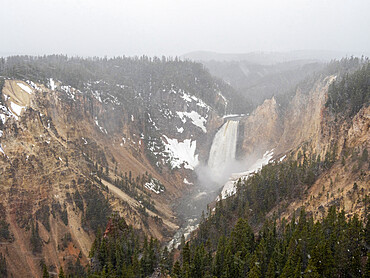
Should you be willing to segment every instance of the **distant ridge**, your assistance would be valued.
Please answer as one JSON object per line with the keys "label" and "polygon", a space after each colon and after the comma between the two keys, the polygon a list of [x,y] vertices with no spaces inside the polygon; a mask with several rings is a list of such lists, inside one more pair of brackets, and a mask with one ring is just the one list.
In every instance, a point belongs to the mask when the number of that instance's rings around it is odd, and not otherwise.
{"label": "distant ridge", "polygon": [[369,55],[369,53],[363,53],[363,54],[352,52],[347,52],[324,50],[294,50],[296,51],[280,52],[260,52],[238,53],[220,53],[208,51],[196,51],[185,54],[180,57],[186,59],[205,62],[212,61],[228,62],[233,61],[247,61],[253,64],[269,65],[279,63],[299,60],[314,61],[329,61],[335,59],[340,59],[344,57],[354,56]]}

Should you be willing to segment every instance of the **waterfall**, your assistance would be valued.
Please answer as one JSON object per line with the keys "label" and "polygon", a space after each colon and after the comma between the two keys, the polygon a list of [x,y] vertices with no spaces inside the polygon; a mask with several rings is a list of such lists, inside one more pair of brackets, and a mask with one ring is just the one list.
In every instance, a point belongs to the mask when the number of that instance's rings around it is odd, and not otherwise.
{"label": "waterfall", "polygon": [[186,239],[188,234],[196,228],[199,222],[198,216],[202,213],[200,212],[207,210],[207,204],[208,204],[214,201],[219,193],[220,186],[226,182],[232,172],[235,171],[235,160],[238,128],[239,120],[228,120],[217,132],[213,140],[208,161],[208,167],[200,167],[196,168],[198,177],[198,186],[192,188],[195,189],[193,193],[189,195],[185,195],[180,202],[180,204],[177,209],[179,214],[186,221],[180,229],[176,233],[172,241],[168,244],[168,248],[172,248],[174,243],[176,247],[180,244],[182,234]]}
{"label": "waterfall", "polygon": [[208,162],[208,166],[215,174],[219,174],[221,175],[225,168],[228,164],[235,161],[237,138],[238,127],[239,121],[229,120],[220,128],[214,137],[209,156]]}

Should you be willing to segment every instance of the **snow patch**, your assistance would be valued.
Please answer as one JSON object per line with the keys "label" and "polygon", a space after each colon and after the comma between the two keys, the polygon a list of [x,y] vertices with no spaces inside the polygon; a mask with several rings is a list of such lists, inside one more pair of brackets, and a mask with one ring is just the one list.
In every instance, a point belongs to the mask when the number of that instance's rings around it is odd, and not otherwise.
{"label": "snow patch", "polygon": [[14,110],[11,110],[6,107],[7,106],[0,105],[0,119],[3,124],[6,122],[7,118],[12,117],[13,117],[17,120],[18,120],[18,116],[15,111],[15,110],[18,111],[18,112],[22,110],[24,107],[14,104],[11,102],[11,107],[12,105],[13,104],[13,107],[12,107]]}
{"label": "snow patch", "polygon": [[223,100],[226,105],[228,102],[226,98],[219,92],[218,94]]}
{"label": "snow patch", "polygon": [[75,93],[74,89],[70,86],[61,86],[61,88],[68,96],[70,98],[74,100],[75,100]]}
{"label": "snow patch", "polygon": [[6,118],[6,116],[4,114],[0,113],[0,119],[4,125]]}
{"label": "snow patch", "polygon": [[49,83],[51,90],[55,90],[56,89],[56,85],[53,79],[51,77],[49,80]]}
{"label": "snow patch", "polygon": [[0,152],[4,154],[5,157],[6,155],[3,149],[2,148],[1,143],[0,146]]}
{"label": "snow patch", "polygon": [[207,121],[205,118],[200,115],[195,111],[190,111],[192,112],[176,112],[177,114],[180,118],[183,123],[187,122],[186,121],[186,117],[190,119],[191,119],[192,123],[200,128],[206,133],[207,131],[205,125]]}
{"label": "snow patch", "polygon": [[199,164],[198,155],[199,154],[195,154],[196,148],[196,141],[191,141],[191,139],[186,139],[182,142],[180,142],[176,139],[171,139],[164,135],[165,140],[166,139],[167,143],[164,142],[165,148],[169,154],[171,159],[170,163],[171,163],[172,168],[180,168],[182,164],[184,164],[184,168],[193,170]]}
{"label": "snow patch", "polygon": [[262,167],[268,164],[272,158],[273,154],[273,150],[269,150],[271,151],[266,151],[262,158],[258,159],[252,166],[250,166],[246,172],[236,173],[231,174],[231,176],[224,186],[222,190],[221,195],[222,199],[224,199],[235,194],[236,192],[236,184],[239,179],[246,179],[252,174],[262,169]]}
{"label": "snow patch", "polygon": [[17,83],[18,86],[23,90],[29,94],[32,94],[32,90],[31,88],[27,86],[22,83]]}
{"label": "snow patch", "polygon": [[36,90],[40,90],[40,89],[33,81],[27,80],[26,79],[26,83],[30,85],[30,86]]}
{"label": "snow patch", "polygon": [[183,99],[188,102],[191,102],[192,100],[190,95],[185,93],[180,97]]}
{"label": "snow patch", "polygon": [[210,108],[210,106],[209,106],[202,100],[194,96],[188,94],[184,92],[182,93],[184,94],[180,97],[185,100],[185,101],[191,103],[189,102],[195,101],[197,106],[199,106],[203,108],[206,108],[208,112]]}
{"label": "snow patch", "polygon": [[183,180],[184,184],[191,185],[193,185],[193,183],[189,182],[185,177]]}
{"label": "snow patch", "polygon": [[286,155],[285,155],[279,159],[279,162],[282,162],[286,157]]}
{"label": "snow patch", "polygon": [[11,103],[11,108],[14,113],[18,116],[20,116],[20,115],[22,111],[22,109],[26,109],[25,108],[24,106],[21,106],[12,102]]}
{"label": "snow patch", "polygon": [[177,128],[176,126],[177,132],[182,133],[183,133],[184,129],[183,127]]}
{"label": "snow patch", "polygon": [[101,95],[102,94],[98,92],[100,91],[94,90],[96,91],[92,91],[92,94],[96,100],[98,100],[101,104],[102,102]]}
{"label": "snow patch", "polygon": [[144,187],[154,192],[154,193],[159,194],[162,192],[164,192],[164,186],[156,179],[152,178],[151,181],[144,184]]}
{"label": "snow patch", "polygon": [[108,134],[107,130],[101,126],[100,126],[98,121],[96,116],[95,119],[95,123],[99,128],[102,133]]}

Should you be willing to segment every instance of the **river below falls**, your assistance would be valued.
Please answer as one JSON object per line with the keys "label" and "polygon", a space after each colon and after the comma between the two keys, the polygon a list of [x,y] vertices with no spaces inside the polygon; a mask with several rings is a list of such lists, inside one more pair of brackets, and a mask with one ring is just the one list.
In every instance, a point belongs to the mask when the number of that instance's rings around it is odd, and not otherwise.
{"label": "river below falls", "polygon": [[172,240],[168,243],[168,248],[177,247],[181,242],[181,238],[183,234],[186,240],[192,231],[196,229],[200,221],[203,210],[206,217],[207,215],[207,205],[215,201],[217,197],[220,193],[223,185],[216,185],[216,184],[210,188],[205,189],[198,185],[194,185],[193,189],[190,193],[179,199],[173,207],[181,224],[179,229],[174,236]]}

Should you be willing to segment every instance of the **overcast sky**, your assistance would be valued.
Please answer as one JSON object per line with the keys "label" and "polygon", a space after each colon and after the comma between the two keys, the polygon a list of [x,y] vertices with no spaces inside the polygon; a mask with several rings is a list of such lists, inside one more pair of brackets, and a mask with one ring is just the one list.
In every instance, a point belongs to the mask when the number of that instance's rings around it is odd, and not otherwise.
{"label": "overcast sky", "polygon": [[88,56],[139,55],[178,55],[197,50],[205,50],[228,53],[244,53],[254,51],[326,50],[362,52],[370,52],[370,22],[369,18],[370,0],[193,0],[12,0],[0,0],[0,55],[9,54],[46,54],[57,53]]}

